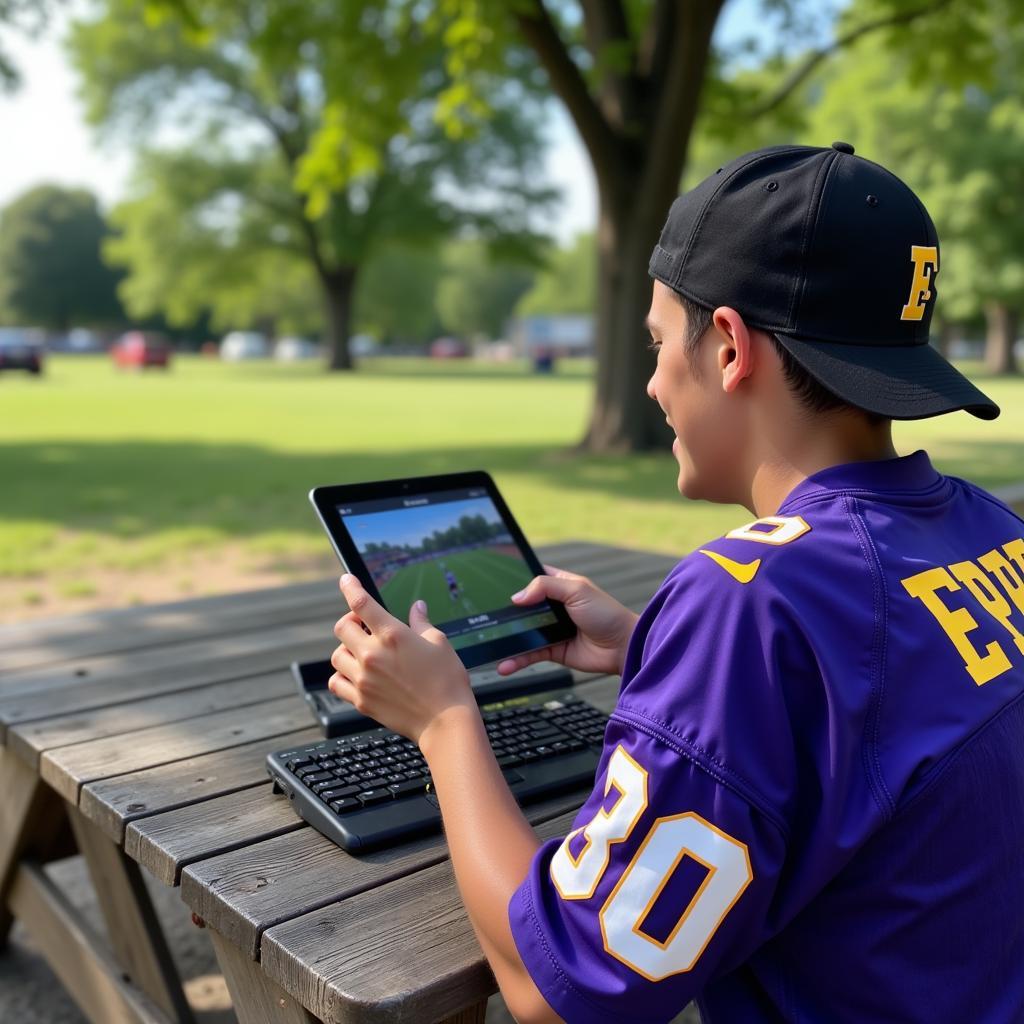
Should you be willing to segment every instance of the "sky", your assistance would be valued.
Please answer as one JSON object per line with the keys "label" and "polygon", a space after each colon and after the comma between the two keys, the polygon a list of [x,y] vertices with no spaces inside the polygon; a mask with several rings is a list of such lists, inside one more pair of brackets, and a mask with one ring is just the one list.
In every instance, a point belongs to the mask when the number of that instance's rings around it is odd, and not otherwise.
{"label": "sky", "polygon": [[[70,13],[85,6],[80,0],[60,9],[41,38],[29,40],[4,32],[4,44],[22,73],[23,84],[13,96],[0,95],[0,137],[4,151],[0,160],[0,206],[35,184],[44,182],[85,187],[96,193],[106,209],[123,196],[132,166],[131,154],[125,143],[101,143],[84,121],[81,103],[76,96],[77,81],[60,44]],[[572,123],[560,104],[556,104],[549,133],[552,144],[546,160],[546,171],[551,183],[563,189],[563,206],[550,225],[558,240],[565,243],[581,230],[591,230],[596,222],[597,202],[593,171]],[[750,28],[759,0],[733,0],[727,3],[718,28],[719,39],[733,39]]]}
{"label": "sky", "polygon": [[478,498],[361,515],[346,516],[344,522],[358,549],[363,551],[368,543],[419,546],[424,538],[435,531],[443,531],[456,524],[463,515],[473,516],[481,515],[489,522],[496,523],[501,521],[496,509],[489,498]]}

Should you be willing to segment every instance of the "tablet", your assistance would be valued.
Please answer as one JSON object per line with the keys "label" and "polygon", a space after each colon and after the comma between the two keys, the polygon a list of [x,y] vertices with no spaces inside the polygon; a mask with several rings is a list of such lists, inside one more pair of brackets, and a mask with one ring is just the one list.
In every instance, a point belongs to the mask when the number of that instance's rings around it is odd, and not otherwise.
{"label": "tablet", "polygon": [[511,596],[544,570],[487,472],[470,472],[313,488],[309,497],[343,566],[393,615],[407,623],[409,608],[416,599],[426,600],[430,622],[446,634],[468,669],[574,637],[576,629],[561,603],[546,600],[523,608],[512,603]]}

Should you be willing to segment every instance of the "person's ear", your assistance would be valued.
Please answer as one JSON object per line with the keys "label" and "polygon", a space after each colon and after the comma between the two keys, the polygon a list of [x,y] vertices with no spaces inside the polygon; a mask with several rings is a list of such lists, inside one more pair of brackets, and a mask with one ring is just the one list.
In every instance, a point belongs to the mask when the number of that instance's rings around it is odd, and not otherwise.
{"label": "person's ear", "polygon": [[743,380],[750,376],[753,366],[752,340],[750,331],[739,313],[730,307],[717,307],[713,314],[713,323],[718,333],[717,368],[721,375],[723,390],[728,393],[733,392]]}

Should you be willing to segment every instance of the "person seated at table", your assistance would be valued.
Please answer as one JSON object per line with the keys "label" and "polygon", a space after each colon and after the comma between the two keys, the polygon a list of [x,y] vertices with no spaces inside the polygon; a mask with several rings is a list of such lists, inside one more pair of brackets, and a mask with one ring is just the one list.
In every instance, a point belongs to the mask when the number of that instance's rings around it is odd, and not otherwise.
{"label": "person seated at table", "polygon": [[406,626],[379,607],[351,576],[341,580],[351,611],[338,622],[332,691],[420,744],[435,782],[456,878],[473,927],[512,1014],[523,1024],[552,1021],[622,1024],[670,1020],[695,998],[706,1022],[1018,1022],[1024,1019],[1024,742],[1024,521],[977,486],[936,472],[924,451],[897,457],[891,423],[962,409],[987,420],[1000,410],[927,344],[939,268],[936,230],[916,195],[892,174],[837,142],[832,148],[778,146],[740,157],[674,202],[649,266],[654,280],[648,325],[658,357],[647,390],[673,430],[678,491],[686,497],[744,505],[756,518],[682,558],[638,617],[584,577],[558,570],[534,580],[513,599],[527,605],[546,597],[562,601],[580,631],[572,641],[502,662],[503,675],[545,657],[585,671],[623,676],[594,787],[567,837],[540,844],[504,783],[458,656],[418,602]]}

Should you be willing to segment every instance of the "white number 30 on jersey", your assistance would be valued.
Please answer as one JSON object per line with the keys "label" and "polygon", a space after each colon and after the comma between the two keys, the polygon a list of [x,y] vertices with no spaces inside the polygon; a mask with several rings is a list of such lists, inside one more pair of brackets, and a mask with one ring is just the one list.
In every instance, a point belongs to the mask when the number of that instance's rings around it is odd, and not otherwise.
{"label": "white number 30 on jersey", "polygon": [[[747,846],[718,829],[693,811],[656,819],[598,914],[606,952],[653,982],[692,969],[722,921],[753,878]],[[570,833],[556,852],[550,866],[551,880],[564,900],[591,899],[610,861],[612,846],[628,838],[648,805],[648,773],[619,745],[609,760],[605,786],[606,797],[613,787],[619,795],[608,811],[602,807],[587,825]],[[642,925],[683,858],[691,857],[709,872],[663,942],[642,931]],[[574,856],[570,846],[581,832],[585,841]]]}

